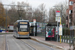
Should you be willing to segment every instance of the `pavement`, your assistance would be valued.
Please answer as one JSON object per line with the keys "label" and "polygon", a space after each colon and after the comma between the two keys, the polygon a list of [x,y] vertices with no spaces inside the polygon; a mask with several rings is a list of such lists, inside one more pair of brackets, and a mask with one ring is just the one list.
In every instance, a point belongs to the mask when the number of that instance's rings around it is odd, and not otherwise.
{"label": "pavement", "polygon": [[5,39],[4,35],[0,35],[0,50],[5,50]]}
{"label": "pavement", "polygon": [[32,39],[45,44],[52,47],[60,48],[62,50],[70,50],[68,49],[73,50],[73,46],[72,44],[70,48],[70,45],[67,43],[63,43],[62,41],[62,43],[54,41],[45,41],[45,38],[44,37],[32,36],[31,35],[31,39]]}

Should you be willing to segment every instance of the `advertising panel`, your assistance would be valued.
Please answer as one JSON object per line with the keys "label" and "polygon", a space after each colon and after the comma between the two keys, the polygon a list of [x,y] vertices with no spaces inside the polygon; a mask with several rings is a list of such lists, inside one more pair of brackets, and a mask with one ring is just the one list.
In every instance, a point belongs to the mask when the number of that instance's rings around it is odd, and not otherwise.
{"label": "advertising panel", "polygon": [[55,28],[53,27],[47,26],[46,29],[46,37],[54,37],[55,32]]}

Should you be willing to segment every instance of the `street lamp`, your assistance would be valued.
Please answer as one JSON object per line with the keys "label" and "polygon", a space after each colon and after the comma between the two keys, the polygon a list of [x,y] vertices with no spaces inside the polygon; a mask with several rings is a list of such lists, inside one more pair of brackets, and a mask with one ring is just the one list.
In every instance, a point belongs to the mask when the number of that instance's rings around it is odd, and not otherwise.
{"label": "street lamp", "polygon": [[7,29],[7,14],[8,16],[7,7],[6,9],[6,31]]}

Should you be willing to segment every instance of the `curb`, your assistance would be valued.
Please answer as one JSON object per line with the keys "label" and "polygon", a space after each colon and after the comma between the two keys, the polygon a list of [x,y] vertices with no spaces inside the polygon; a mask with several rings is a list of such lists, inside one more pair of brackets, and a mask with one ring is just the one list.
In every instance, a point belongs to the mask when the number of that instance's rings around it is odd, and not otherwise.
{"label": "curb", "polygon": [[58,48],[64,50],[66,50],[64,48],[56,45],[52,44],[48,42],[43,41],[33,37],[31,37],[31,39],[39,42],[45,44],[49,46]]}

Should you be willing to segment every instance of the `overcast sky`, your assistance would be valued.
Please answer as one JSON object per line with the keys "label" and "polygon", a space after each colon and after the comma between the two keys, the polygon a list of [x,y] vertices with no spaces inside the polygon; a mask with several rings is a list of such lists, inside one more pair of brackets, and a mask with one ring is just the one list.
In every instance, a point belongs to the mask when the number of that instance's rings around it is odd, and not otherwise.
{"label": "overcast sky", "polygon": [[62,3],[66,1],[69,1],[67,0],[0,0],[3,4],[11,4],[12,2],[16,2],[14,3],[25,1],[23,2],[28,2],[33,8],[37,8],[40,4],[44,3],[46,7],[46,9],[48,9],[52,7],[56,4]]}

